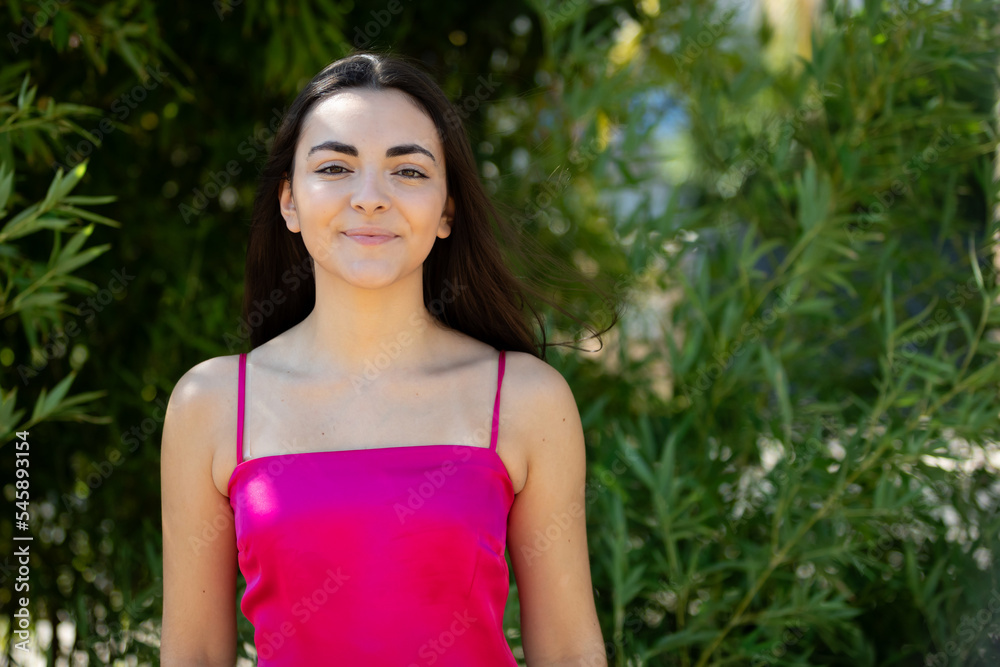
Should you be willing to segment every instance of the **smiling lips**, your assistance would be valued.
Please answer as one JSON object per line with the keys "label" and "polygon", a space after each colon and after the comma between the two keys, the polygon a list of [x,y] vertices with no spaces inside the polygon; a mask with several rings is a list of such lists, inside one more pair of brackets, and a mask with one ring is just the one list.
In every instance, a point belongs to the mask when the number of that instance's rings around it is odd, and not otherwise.
{"label": "smiling lips", "polygon": [[358,243],[362,245],[376,245],[384,243],[396,238],[396,236],[383,230],[375,228],[360,228],[344,232],[344,234]]}

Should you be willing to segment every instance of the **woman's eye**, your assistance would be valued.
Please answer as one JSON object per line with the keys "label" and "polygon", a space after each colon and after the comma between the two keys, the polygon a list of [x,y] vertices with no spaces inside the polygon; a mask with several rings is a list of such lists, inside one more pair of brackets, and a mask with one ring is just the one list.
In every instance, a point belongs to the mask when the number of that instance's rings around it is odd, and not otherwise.
{"label": "woman's eye", "polygon": [[[317,173],[322,173],[330,175],[338,175],[350,171],[340,165],[329,165],[318,170]],[[404,174],[406,178],[414,179],[419,178],[428,178],[423,173],[416,169],[410,168],[405,168],[396,173]],[[332,169],[337,169],[342,171],[335,171],[331,172]],[[413,175],[405,175],[406,172],[409,172]]]}

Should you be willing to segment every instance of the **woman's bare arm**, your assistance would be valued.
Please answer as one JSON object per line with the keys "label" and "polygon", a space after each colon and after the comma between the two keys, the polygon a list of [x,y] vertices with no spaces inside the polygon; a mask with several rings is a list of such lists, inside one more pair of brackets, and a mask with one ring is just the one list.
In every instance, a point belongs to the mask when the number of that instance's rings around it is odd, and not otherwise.
{"label": "woman's bare arm", "polygon": [[[233,445],[235,449],[236,377],[231,359],[220,357],[197,364],[179,380],[170,397],[164,421],[161,454],[164,604],[160,655],[162,667],[185,667],[200,665],[233,667],[236,661],[236,622],[235,599],[237,560],[233,514],[227,497],[219,492],[213,481],[212,471],[214,442],[223,435],[221,425],[231,424]],[[231,419],[224,411],[231,408]]]}
{"label": "woman's bare arm", "polygon": [[528,473],[524,489],[516,496],[508,521],[508,545],[520,603],[522,640],[526,664],[530,667],[607,667],[606,651],[596,612],[589,560],[585,519],[585,482],[586,468],[584,436],[578,409],[570,387],[560,373],[541,360],[518,357],[517,384],[502,397],[515,406],[513,414],[528,416],[515,428],[527,455]]}

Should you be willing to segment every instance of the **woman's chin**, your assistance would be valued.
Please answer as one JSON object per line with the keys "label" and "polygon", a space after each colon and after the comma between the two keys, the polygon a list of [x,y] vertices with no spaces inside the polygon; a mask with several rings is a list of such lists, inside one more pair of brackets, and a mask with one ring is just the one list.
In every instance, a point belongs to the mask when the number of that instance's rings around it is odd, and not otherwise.
{"label": "woman's chin", "polygon": [[383,271],[360,271],[350,273],[343,276],[344,281],[353,287],[364,289],[377,289],[389,286],[395,282],[397,278],[396,274]]}

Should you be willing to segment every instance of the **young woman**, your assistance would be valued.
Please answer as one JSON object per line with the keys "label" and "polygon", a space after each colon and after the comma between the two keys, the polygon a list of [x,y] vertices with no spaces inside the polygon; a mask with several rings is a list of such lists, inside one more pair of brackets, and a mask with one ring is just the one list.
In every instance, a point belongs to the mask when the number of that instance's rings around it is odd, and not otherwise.
{"label": "young woman", "polygon": [[518,592],[524,659],[529,666],[607,665],[592,589],[585,525],[585,450],[580,415],[565,378],[545,362],[522,311],[525,289],[505,265],[487,214],[499,220],[478,178],[468,140],[453,107],[433,80],[405,59],[363,51],[330,64],[301,91],[277,131],[255,202],[246,269],[245,320],[252,325],[251,353],[213,358],[194,366],[179,380],[169,400],[162,441],[162,500],[164,543],[164,606],[161,653],[163,666],[234,665],[236,653],[235,589],[237,564],[248,582],[240,607],[253,626],[258,665],[515,666],[501,623],[510,585],[504,550],[508,547]]}

